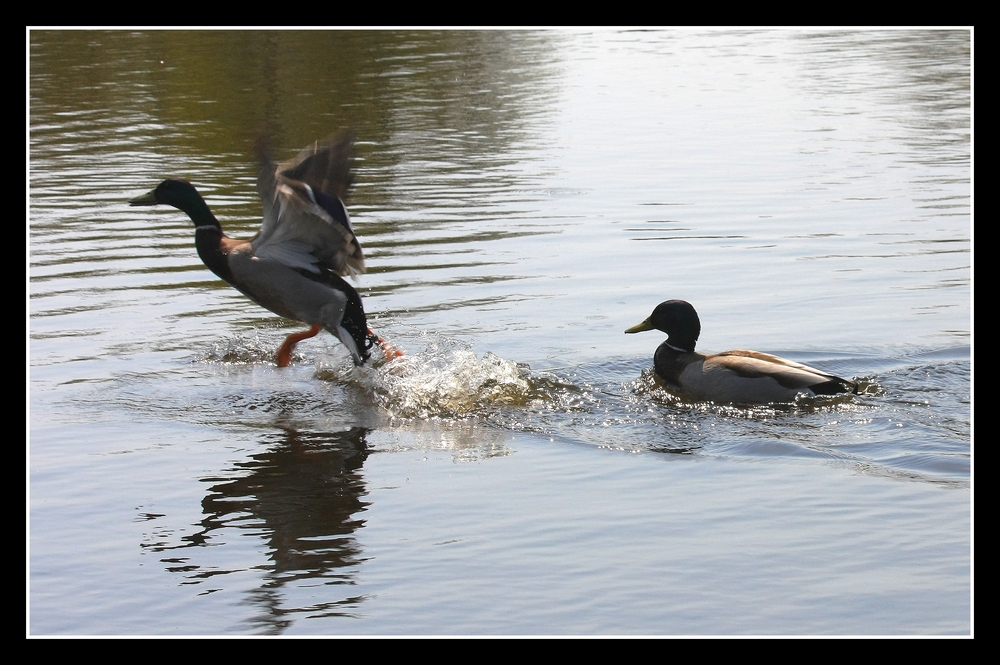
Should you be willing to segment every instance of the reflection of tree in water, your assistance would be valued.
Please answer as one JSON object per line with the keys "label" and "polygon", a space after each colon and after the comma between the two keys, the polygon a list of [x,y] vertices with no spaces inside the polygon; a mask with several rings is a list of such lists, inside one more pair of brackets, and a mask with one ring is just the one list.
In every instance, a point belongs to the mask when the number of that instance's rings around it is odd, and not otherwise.
{"label": "reflection of tree in water", "polygon": [[[268,450],[234,466],[245,474],[235,479],[217,479],[202,502],[204,514],[199,532],[183,537],[181,546],[160,541],[143,544],[153,553],[213,545],[212,538],[221,538],[220,529],[240,529],[236,536],[259,535],[267,541],[270,564],[258,567],[267,571],[262,585],[250,592],[253,604],[262,606],[263,611],[248,621],[267,632],[280,632],[292,624],[296,616],[349,616],[364,598],[330,593],[332,585],[354,585],[353,576],[363,559],[353,533],[365,523],[355,516],[369,505],[362,498],[366,492],[361,470],[368,453],[363,427],[340,432],[301,432],[284,425],[281,432],[268,436],[281,439]],[[185,584],[203,583],[215,576],[245,571],[192,565],[189,557],[164,558],[171,571],[185,574]]]}

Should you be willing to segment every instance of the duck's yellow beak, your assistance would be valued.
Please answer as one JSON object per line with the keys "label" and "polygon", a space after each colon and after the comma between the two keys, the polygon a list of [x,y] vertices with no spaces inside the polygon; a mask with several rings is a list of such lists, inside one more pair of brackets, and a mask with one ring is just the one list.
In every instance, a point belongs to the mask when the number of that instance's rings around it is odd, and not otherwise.
{"label": "duck's yellow beak", "polygon": [[141,206],[156,205],[158,202],[155,195],[155,189],[146,194],[129,200],[129,204],[132,206]]}
{"label": "duck's yellow beak", "polygon": [[653,325],[651,324],[650,317],[643,321],[643,322],[625,330],[624,332],[627,334],[636,333],[650,330],[654,329]]}

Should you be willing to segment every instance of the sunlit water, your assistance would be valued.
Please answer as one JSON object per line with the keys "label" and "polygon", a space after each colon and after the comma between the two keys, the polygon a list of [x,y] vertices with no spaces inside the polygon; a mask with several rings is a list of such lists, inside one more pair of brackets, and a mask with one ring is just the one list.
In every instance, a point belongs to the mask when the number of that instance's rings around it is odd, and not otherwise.
{"label": "sunlit water", "polygon": [[[29,383],[29,631],[35,634],[778,634],[897,633],[968,634],[971,630],[971,237],[970,34],[963,31],[821,32],[35,32],[30,38]],[[292,367],[276,369],[271,355],[294,325],[263,310],[215,278],[197,259],[190,220],[172,208],[128,208],[126,201],[172,175],[192,180],[232,236],[252,236],[261,217],[250,143],[265,130],[288,154],[344,125],[359,132],[356,184],[348,203],[370,267],[357,283],[374,329],[406,352],[403,358],[358,369],[329,334],[301,343]],[[656,386],[650,366],[661,333],[622,334],[668,297],[690,300],[702,316],[701,350],[751,348],[780,354],[862,382],[861,394],[750,408],[685,401]]]}

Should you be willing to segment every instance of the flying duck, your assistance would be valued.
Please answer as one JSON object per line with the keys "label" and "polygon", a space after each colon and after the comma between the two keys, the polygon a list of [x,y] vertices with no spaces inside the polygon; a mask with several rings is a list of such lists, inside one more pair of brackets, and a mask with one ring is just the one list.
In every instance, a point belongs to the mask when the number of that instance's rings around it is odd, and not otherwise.
{"label": "flying duck", "polygon": [[696,354],[695,345],[700,333],[700,321],[692,305],[682,300],[670,300],[659,304],[645,321],[626,330],[626,334],[658,329],[669,336],[657,349],[654,356],[654,366],[657,376],[671,389],[695,400],[740,403],[792,402],[799,395],[826,395],[857,392],[857,384],[805,365],[765,353],[743,350],[734,350],[712,355]]}
{"label": "flying duck", "polygon": [[283,317],[311,325],[310,330],[289,335],[276,354],[278,367],[288,366],[296,344],[326,329],[346,346],[355,364],[361,366],[370,356],[370,349],[378,342],[389,358],[402,355],[369,329],[359,293],[342,277],[365,272],[364,256],[343,201],[352,180],[353,133],[342,131],[309,147],[290,160],[275,166],[267,156],[262,154],[263,167],[257,182],[263,205],[263,221],[259,233],[248,241],[228,237],[194,186],[182,179],[167,179],[147,194],[130,200],[130,206],[168,204],[189,215],[195,226],[195,245],[202,261],[212,272],[263,307]]}

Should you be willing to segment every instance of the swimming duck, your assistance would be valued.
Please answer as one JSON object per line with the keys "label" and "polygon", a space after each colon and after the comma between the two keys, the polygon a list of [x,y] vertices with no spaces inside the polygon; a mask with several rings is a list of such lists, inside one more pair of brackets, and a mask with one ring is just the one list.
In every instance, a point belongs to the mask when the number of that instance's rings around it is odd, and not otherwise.
{"label": "swimming duck", "polygon": [[805,365],[772,355],[753,351],[735,350],[713,355],[695,353],[695,345],[700,333],[700,322],[694,307],[684,300],[670,300],[659,304],[645,321],[626,330],[626,334],[658,329],[669,336],[657,349],[654,356],[654,367],[657,375],[668,387],[693,399],[719,402],[752,403],[791,402],[800,394],[813,395],[826,395],[857,392],[857,384]]}
{"label": "swimming duck", "polygon": [[312,325],[308,331],[289,335],[276,354],[278,367],[288,366],[296,344],[326,329],[346,346],[357,366],[369,359],[371,347],[378,342],[390,357],[399,354],[369,329],[359,293],[342,277],[365,272],[364,256],[343,201],[352,179],[353,134],[345,131],[307,148],[291,160],[275,166],[265,154],[257,186],[264,206],[261,230],[250,241],[229,238],[194,186],[182,179],[167,179],[147,194],[130,200],[130,206],[168,204],[186,213],[194,223],[196,248],[201,259],[212,272],[266,309],[281,316]]}

